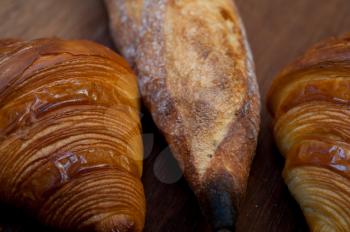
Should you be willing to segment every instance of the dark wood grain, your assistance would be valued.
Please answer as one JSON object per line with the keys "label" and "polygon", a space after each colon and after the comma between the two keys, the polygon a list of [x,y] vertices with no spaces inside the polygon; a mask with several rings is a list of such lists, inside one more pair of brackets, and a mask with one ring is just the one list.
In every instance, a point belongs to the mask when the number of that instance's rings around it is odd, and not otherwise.
{"label": "dark wood grain", "polygon": [[[281,177],[281,173],[284,162],[274,145],[270,129],[271,120],[266,111],[265,104],[265,95],[274,76],[288,63],[314,43],[324,38],[340,35],[350,30],[350,0],[236,0],[244,20],[256,62],[257,72],[262,98],[262,123],[256,157],[254,161],[249,182],[247,195],[242,205],[237,227],[238,232],[259,231],[307,231],[307,227],[299,207],[289,193]],[[174,162],[163,138],[154,125],[148,113],[144,110],[142,120],[143,124],[146,156],[145,160],[143,181],[145,186],[148,208],[145,231],[153,232],[200,231],[210,231],[209,226],[201,215],[195,199]],[[0,0],[0,38],[11,37],[28,39],[54,36],[68,38],[90,39],[114,48],[109,35],[106,13],[101,0]],[[0,231],[51,231],[35,222],[33,218],[24,215],[10,207],[0,205]]]}

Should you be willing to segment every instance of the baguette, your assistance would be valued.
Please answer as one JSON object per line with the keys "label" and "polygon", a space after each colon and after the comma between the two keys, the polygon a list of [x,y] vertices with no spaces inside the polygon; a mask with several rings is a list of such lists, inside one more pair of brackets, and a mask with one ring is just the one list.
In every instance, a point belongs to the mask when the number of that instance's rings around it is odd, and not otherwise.
{"label": "baguette", "polygon": [[111,32],[117,47],[132,65],[138,76],[139,86],[144,103],[151,113],[156,124],[163,133],[188,182],[198,198],[201,207],[215,230],[233,230],[240,201],[245,192],[251,164],[256,147],[259,125],[259,117],[260,101],[253,61],[242,23],[234,3],[230,0],[182,0],[178,1],[172,0],[105,0],[109,12]]}

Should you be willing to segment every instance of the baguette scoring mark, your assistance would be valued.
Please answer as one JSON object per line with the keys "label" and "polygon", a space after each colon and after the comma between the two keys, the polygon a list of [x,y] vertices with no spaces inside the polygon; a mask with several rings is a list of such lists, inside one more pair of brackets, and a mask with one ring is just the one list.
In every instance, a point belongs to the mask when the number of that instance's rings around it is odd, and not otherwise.
{"label": "baguette scoring mark", "polygon": [[[166,51],[167,79],[167,88],[175,102],[175,107],[179,112],[184,129],[191,145],[191,153],[198,173],[202,178],[209,166],[210,162],[214,157],[217,149],[225,137],[236,117],[235,113],[242,107],[246,89],[246,63],[241,61],[245,61],[245,50],[240,25],[231,10],[231,5],[225,0],[214,3],[203,1],[176,1],[176,6],[167,8],[165,31],[165,48],[172,48]],[[222,14],[221,9],[225,9],[226,18]],[[201,15],[206,15],[205,19]]]}

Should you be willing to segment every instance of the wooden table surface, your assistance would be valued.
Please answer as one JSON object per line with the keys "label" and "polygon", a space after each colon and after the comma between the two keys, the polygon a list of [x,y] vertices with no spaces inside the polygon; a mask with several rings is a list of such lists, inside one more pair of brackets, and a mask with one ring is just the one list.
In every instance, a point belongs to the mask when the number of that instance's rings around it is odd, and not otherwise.
{"label": "wooden table surface", "polygon": [[[258,79],[262,97],[262,121],[256,157],[253,164],[246,198],[243,202],[237,226],[237,231],[242,232],[259,231],[263,232],[282,231],[307,231],[307,227],[299,207],[291,196],[281,177],[281,173],[284,162],[274,144],[271,133],[271,120],[267,113],[265,106],[265,95],[274,76],[281,68],[294,59],[310,46],[321,39],[343,34],[350,30],[350,0],[236,0],[246,27],[255,59]],[[145,143],[145,157],[143,182],[145,186],[148,208],[145,232],[165,232],[210,231],[209,226],[201,215],[195,199],[173,160],[164,140],[155,127],[148,113],[144,110],[144,114],[142,118]],[[102,0],[0,0],[0,34],[2,38],[11,37],[28,39],[54,36],[66,38],[80,38],[93,40],[114,48],[108,31],[106,12]],[[32,218],[25,216],[9,207],[0,206],[0,231],[51,231],[37,223]]]}

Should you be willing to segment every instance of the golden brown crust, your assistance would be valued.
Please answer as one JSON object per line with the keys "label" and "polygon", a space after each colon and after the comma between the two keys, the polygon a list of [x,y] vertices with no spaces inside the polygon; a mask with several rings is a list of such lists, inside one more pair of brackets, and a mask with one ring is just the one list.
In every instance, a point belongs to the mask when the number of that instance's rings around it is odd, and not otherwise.
{"label": "golden brown crust", "polygon": [[[240,198],[245,191],[250,165],[255,149],[259,123],[259,96],[251,54],[237,10],[230,0],[207,1],[191,0],[174,1],[170,0],[146,1],[106,0],[110,15],[112,32],[117,46],[135,67],[139,78],[139,85],[144,102],[152,114],[154,121],[164,134],[177,160],[184,170],[185,176],[202,203],[202,208],[209,214],[213,212],[210,205],[214,198],[221,198],[220,194],[228,194],[228,201],[218,204],[214,207],[223,208],[238,207]],[[214,197],[209,192],[218,192]],[[125,8],[138,10],[126,11]],[[129,3],[138,5],[132,7]],[[131,35],[134,39],[128,40]]]}
{"label": "golden brown crust", "polygon": [[139,110],[136,79],[125,61],[107,48],[88,41],[66,41],[58,39],[41,39],[30,41],[7,40],[0,43],[0,199],[15,205],[35,214],[42,222],[52,226],[73,231],[141,231],[144,223],[145,207],[143,189],[140,179],[142,171],[142,145],[140,133]]}
{"label": "golden brown crust", "polygon": [[[333,96],[337,95],[337,91],[331,88],[328,81],[323,78],[324,82],[315,81],[315,85],[318,85],[317,91],[311,86],[300,86],[306,91],[302,94],[292,93],[284,90],[303,79],[304,76],[320,76],[321,73],[326,76],[333,75],[334,79],[338,76],[346,75],[350,68],[350,35],[347,35],[340,38],[332,38],[319,43],[310,49],[302,56],[294,62],[287,66],[274,80],[272,84],[267,97],[268,101],[268,108],[271,114],[273,115],[286,112],[291,107],[313,98],[317,99],[321,97],[328,98],[333,98]],[[290,96],[286,101],[282,95],[287,92]],[[339,96],[339,99],[350,100],[348,96]],[[347,88],[339,82],[338,87],[342,87]],[[283,100],[287,106],[280,105]],[[339,94],[347,91],[338,91]]]}
{"label": "golden brown crust", "polygon": [[274,117],[274,133],[277,145],[286,159],[283,175],[289,188],[300,204],[303,210],[312,231],[350,231],[350,213],[349,209],[350,191],[350,112],[349,108],[350,100],[349,90],[350,84],[350,36],[340,38],[333,38],[317,45],[309,50],[300,58],[289,66],[274,80],[268,96],[269,109]]}

